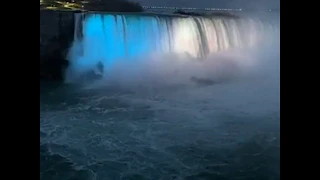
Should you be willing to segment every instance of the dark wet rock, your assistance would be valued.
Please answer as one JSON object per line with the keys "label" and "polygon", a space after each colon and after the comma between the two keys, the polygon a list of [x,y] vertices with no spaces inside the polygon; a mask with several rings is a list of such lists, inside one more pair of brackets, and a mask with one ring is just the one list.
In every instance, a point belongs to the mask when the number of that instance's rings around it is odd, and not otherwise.
{"label": "dark wet rock", "polygon": [[64,75],[64,71],[68,65],[68,61],[66,59],[66,55],[71,44],[73,39],[73,29],[74,24],[72,12],[46,11],[40,11],[40,79],[47,80],[62,80]]}

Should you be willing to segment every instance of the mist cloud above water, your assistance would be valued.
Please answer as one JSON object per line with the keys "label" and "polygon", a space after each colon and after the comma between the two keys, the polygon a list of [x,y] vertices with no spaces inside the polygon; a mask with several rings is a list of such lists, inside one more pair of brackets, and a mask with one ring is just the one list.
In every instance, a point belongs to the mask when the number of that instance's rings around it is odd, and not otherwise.
{"label": "mist cloud above water", "polygon": [[176,17],[167,18],[162,16],[145,16],[138,18],[133,18],[136,16],[118,15],[102,15],[90,15],[83,21],[83,37],[75,39],[74,43],[69,53],[70,64],[67,74],[67,79],[81,79],[86,72],[96,70],[99,63],[103,65],[103,79],[106,84],[148,84],[152,85],[159,84],[185,84],[191,81],[210,84],[223,83],[230,80],[240,78],[245,72],[253,70],[252,66],[258,62],[256,56],[257,52],[263,49],[268,49],[271,43],[277,43],[279,29],[276,24],[273,25],[267,22],[263,22],[258,19],[253,19],[247,18],[238,20],[219,17],[208,18],[204,17],[199,18],[193,17],[186,18]]}

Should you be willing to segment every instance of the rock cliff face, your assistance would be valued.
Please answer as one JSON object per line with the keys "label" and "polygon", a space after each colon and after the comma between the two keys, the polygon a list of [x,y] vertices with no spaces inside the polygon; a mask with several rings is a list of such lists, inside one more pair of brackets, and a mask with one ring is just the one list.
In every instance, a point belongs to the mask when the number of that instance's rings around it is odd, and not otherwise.
{"label": "rock cliff face", "polygon": [[65,59],[68,49],[73,38],[74,12],[45,11],[40,11],[40,79],[53,80],[62,80],[64,71],[68,63],[69,62]]}

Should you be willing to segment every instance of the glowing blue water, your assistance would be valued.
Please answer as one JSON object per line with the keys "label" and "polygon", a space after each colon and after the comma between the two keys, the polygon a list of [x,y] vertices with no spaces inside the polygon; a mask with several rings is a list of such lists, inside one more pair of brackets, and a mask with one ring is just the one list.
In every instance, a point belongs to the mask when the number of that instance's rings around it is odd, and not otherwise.
{"label": "glowing blue water", "polygon": [[123,62],[130,66],[135,66],[136,62],[144,57],[151,55],[164,55],[169,53],[180,54],[187,54],[192,57],[201,58],[210,54],[221,51],[226,51],[232,49],[256,46],[266,34],[262,33],[265,25],[259,21],[255,21],[250,19],[245,19],[225,17],[175,17],[151,15],[142,15],[144,16],[132,15],[98,14],[90,14],[79,14],[75,16],[79,19],[82,15],[81,23],[76,23],[76,29],[81,29],[80,35],[77,35],[78,31],[75,31],[75,38],[74,43],[70,51],[69,59],[71,63],[70,69],[75,74],[93,69],[97,66],[98,63],[103,63],[105,73],[111,69],[116,62]]}

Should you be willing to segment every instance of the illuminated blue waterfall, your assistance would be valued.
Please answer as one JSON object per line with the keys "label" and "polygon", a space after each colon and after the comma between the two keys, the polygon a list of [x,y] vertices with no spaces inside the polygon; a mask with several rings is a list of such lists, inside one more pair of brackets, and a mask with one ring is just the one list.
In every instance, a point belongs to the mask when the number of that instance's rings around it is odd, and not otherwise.
{"label": "illuminated blue waterfall", "polygon": [[79,72],[94,68],[98,63],[102,63],[105,69],[111,68],[116,61],[133,62],[140,60],[142,56],[155,55],[162,55],[171,53],[178,54],[185,54],[197,58],[202,58],[212,53],[229,50],[235,48],[242,48],[254,46],[261,40],[262,34],[265,28],[263,23],[249,19],[245,19],[233,17],[192,17],[176,16],[158,15],[110,14],[82,13],[76,15],[74,42],[69,54],[69,58],[72,70]]}

